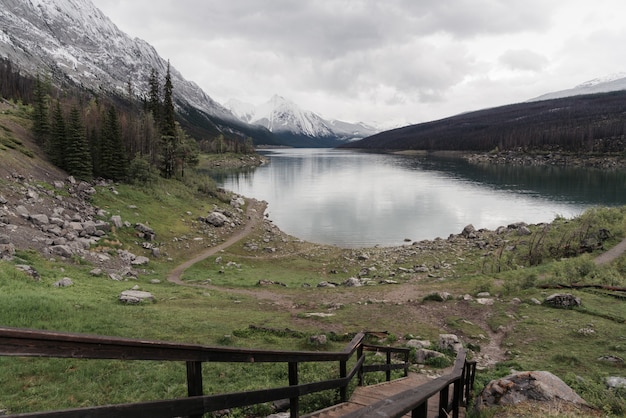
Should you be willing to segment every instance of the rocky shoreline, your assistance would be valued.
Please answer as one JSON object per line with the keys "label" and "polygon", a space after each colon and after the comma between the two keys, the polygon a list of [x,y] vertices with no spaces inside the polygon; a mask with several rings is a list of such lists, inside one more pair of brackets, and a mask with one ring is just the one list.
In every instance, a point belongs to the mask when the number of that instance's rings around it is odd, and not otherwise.
{"label": "rocky shoreline", "polygon": [[568,167],[594,168],[604,170],[626,170],[626,158],[617,155],[611,156],[589,154],[585,155],[570,154],[561,152],[554,152],[536,153],[517,151],[504,151],[492,153],[471,153],[464,156],[470,163],[477,164],[509,165],[516,166],[545,166]]}

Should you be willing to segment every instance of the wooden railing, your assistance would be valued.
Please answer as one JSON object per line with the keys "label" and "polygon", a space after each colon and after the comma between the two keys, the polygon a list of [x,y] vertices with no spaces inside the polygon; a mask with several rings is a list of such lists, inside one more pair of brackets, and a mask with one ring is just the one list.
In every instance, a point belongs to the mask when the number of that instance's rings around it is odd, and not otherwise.
{"label": "wooden railing", "polygon": [[[327,390],[338,390],[340,401],[346,401],[348,385],[358,375],[359,384],[363,384],[363,373],[379,371],[386,371],[386,379],[391,380],[391,370],[404,370],[404,375],[408,373],[409,349],[369,345],[365,343],[366,333],[358,333],[341,352],[300,352],[244,349],[164,342],[14,328],[0,327],[0,356],[129,360],[186,361],[188,398],[102,406],[47,412],[20,414],[19,417],[60,417],[64,418],[93,417],[176,417],[182,416],[199,417],[208,412],[286,399],[290,399],[290,413],[293,418],[299,415],[299,398],[304,395]],[[202,366],[204,362],[255,363],[287,363],[289,386],[237,393],[203,395]],[[313,383],[299,384],[298,365],[304,362],[339,362],[339,374],[337,378]],[[364,351],[376,351],[386,354],[386,364],[366,365]],[[392,353],[403,358],[400,363],[392,363]],[[347,369],[348,361],[356,354],[351,371]]]}
{"label": "wooden railing", "polygon": [[[343,418],[378,418],[382,417],[397,418],[411,412],[412,418],[427,418],[428,410],[428,400],[439,393],[437,410],[439,417],[459,417],[459,408],[466,405],[470,398],[470,391],[473,386],[476,370],[476,361],[467,361],[465,351],[461,350],[457,356],[453,370],[450,374],[442,376],[427,383],[405,391],[346,415]],[[452,386],[452,397],[450,400],[450,386]]]}

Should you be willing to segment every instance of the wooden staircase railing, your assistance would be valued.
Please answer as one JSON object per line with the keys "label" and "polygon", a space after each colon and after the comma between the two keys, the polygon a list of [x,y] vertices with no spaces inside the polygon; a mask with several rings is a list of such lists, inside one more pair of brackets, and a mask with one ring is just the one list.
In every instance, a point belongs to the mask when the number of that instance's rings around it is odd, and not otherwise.
{"label": "wooden staircase railing", "polygon": [[[186,361],[188,398],[90,407],[57,411],[20,414],[6,417],[104,418],[113,416],[121,418],[141,417],[164,418],[185,416],[199,417],[208,412],[265,403],[285,399],[290,399],[290,414],[292,418],[299,417],[299,400],[302,395],[328,390],[338,389],[341,402],[346,402],[348,384],[358,375],[359,384],[363,384],[363,373],[385,370],[387,380],[391,380],[391,370],[403,369],[407,375],[409,363],[409,349],[369,345],[364,343],[367,332],[357,333],[344,350],[339,352],[283,351],[246,349],[153,341],[4,327],[0,327],[0,356],[129,360]],[[287,363],[289,386],[236,393],[204,395],[202,383],[202,366],[203,362],[256,363]],[[339,362],[339,377],[312,383],[300,384],[298,378],[298,365],[304,362]],[[376,351],[386,353],[386,363],[379,365],[364,365],[365,359],[364,351]],[[463,389],[467,390],[465,397],[469,396],[469,388],[473,383],[473,374],[471,379],[460,380],[456,377],[452,380],[459,394],[458,399],[463,399]],[[392,353],[401,354],[404,360],[399,364],[392,364]],[[348,361],[356,354],[355,363],[351,371],[347,370]],[[465,364],[465,353],[461,359],[457,358],[457,364],[461,361]]]}

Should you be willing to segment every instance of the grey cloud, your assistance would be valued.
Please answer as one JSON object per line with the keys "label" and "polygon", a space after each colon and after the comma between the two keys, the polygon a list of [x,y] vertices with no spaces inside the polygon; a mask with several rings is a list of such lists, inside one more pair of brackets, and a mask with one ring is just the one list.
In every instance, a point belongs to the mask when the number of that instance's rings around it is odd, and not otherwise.
{"label": "grey cloud", "polygon": [[500,56],[499,61],[510,69],[528,71],[540,71],[545,68],[549,61],[546,57],[530,50],[525,49],[523,50],[509,50]]}

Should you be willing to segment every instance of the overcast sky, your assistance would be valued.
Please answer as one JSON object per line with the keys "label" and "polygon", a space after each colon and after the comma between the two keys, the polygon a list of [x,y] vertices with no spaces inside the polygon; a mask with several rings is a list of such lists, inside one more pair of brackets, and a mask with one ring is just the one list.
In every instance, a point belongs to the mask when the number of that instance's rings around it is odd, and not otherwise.
{"label": "overcast sky", "polygon": [[626,2],[620,0],[247,0],[91,0],[123,31],[148,42],[189,80],[195,81],[208,94],[222,104],[233,97],[254,104],[261,104],[277,93],[327,118],[383,124],[424,122],[468,111],[524,101],[548,92],[570,88],[588,80],[626,71]]}

